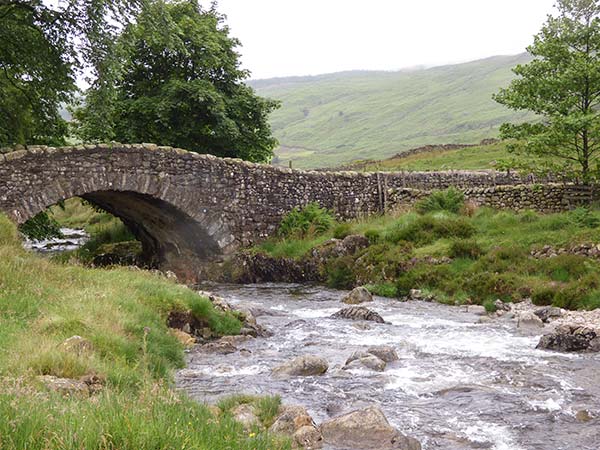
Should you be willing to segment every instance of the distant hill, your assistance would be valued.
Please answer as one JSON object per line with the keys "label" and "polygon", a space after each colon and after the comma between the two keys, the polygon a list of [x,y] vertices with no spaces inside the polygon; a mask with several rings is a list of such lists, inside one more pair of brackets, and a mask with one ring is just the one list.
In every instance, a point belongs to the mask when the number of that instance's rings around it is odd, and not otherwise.
{"label": "distant hill", "polygon": [[507,85],[513,77],[511,68],[520,63],[526,63],[531,58],[526,53],[514,56],[498,56],[462,64],[393,72],[373,72],[365,71],[345,72],[315,76],[254,80],[250,82],[260,95],[283,101],[282,107],[272,114],[271,121],[275,136],[279,139],[281,146],[276,152],[279,164],[286,165],[291,158],[295,168],[306,168],[338,166],[351,161],[383,159],[406,150],[429,144],[476,143],[483,139],[497,137],[498,128],[503,122],[523,120],[527,114],[513,112],[494,102],[491,97],[498,89]]}

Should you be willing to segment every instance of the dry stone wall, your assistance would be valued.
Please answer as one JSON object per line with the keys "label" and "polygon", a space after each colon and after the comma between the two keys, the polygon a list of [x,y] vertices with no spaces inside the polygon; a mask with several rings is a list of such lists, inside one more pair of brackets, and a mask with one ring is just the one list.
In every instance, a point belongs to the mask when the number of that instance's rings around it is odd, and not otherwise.
{"label": "dry stone wall", "polygon": [[384,173],[328,172],[292,170],[205,155],[149,144],[133,145],[110,144],[59,148],[31,147],[7,153],[0,151],[0,209],[20,224],[60,200],[76,196],[82,197],[106,209],[121,218],[138,235],[148,252],[157,255],[159,263],[182,261],[185,265],[193,256],[201,259],[228,252],[271,235],[275,232],[282,216],[293,208],[314,201],[333,210],[340,219],[350,219],[383,212],[412,203],[432,190],[455,186],[463,190],[468,198],[478,204],[504,208],[556,211],[572,208],[596,195],[594,190],[583,190],[580,186],[559,184],[511,173],[454,171],[450,172],[414,172]]}

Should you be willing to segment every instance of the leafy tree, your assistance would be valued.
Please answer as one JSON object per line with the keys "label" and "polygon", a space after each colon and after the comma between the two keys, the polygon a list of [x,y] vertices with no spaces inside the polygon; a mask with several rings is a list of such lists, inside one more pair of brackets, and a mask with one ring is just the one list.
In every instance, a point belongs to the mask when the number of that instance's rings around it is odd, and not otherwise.
{"label": "leafy tree", "polygon": [[86,105],[75,112],[79,133],[84,140],[104,140],[108,138],[124,142],[151,142],[179,147],[198,152],[240,158],[260,162],[270,160],[276,140],[272,137],[267,115],[277,106],[276,102],[258,97],[243,81],[249,76],[248,72],[240,68],[239,55],[236,51],[239,41],[229,36],[229,30],[214,5],[206,11],[194,0],[165,1],[153,0],[144,7],[135,24],[127,26],[117,42],[119,66],[108,72],[87,94]]}
{"label": "leafy tree", "polygon": [[580,176],[586,180],[598,175],[597,159],[599,155],[600,137],[600,6],[598,0],[558,0],[557,6],[559,13],[556,17],[550,16],[528,50],[534,58],[530,63],[518,66],[513,69],[518,78],[495,96],[495,100],[515,110],[529,110],[534,112],[540,120],[521,124],[504,124],[501,128],[502,138],[517,140],[510,144],[510,151],[537,156],[544,169]]}
{"label": "leafy tree", "polygon": [[77,73],[87,67],[91,69],[92,74],[96,73],[99,61],[104,61],[109,53],[119,24],[126,22],[139,7],[142,0],[69,0],[54,2],[39,0],[0,0],[0,145],[35,143],[61,144],[68,130],[59,113],[60,106],[69,101],[76,90],[75,80]]}

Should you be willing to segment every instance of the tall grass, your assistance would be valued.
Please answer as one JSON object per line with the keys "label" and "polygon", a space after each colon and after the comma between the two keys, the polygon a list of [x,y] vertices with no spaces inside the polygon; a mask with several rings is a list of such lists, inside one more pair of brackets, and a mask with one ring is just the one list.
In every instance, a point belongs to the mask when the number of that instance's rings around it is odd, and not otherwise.
{"label": "tall grass", "polygon": [[[168,314],[174,310],[190,310],[219,334],[236,334],[242,326],[235,316],[217,311],[207,299],[158,275],[126,268],[102,270],[57,264],[22,250],[14,225],[4,216],[0,215],[0,418],[0,449],[172,449],[191,448],[214,449],[247,449],[288,448],[286,442],[278,442],[263,433],[251,437],[229,417],[213,417],[207,408],[171,391],[168,387],[172,381],[173,370],[184,365],[183,348],[166,326]],[[65,397],[45,391],[37,381],[39,374],[76,379],[82,376],[94,375],[105,382],[102,392],[89,398],[77,395]],[[78,334],[91,343],[91,349],[79,353],[70,351],[63,345],[64,339]]]}

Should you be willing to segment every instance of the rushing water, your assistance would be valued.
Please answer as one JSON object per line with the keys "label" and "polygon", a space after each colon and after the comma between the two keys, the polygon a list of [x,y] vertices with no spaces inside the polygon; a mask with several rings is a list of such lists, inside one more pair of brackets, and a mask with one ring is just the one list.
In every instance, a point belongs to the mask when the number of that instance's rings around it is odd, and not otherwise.
{"label": "rushing water", "polygon": [[[342,293],[318,287],[267,284],[246,286],[211,286],[211,290],[236,305],[251,308],[258,316],[258,321],[274,333],[274,337],[254,339],[239,347],[248,350],[227,355],[207,354],[193,349],[188,356],[188,367],[177,374],[178,385],[199,401],[213,402],[220,396],[236,393],[263,394],[280,394],[284,403],[305,405],[317,423],[351,409],[375,403],[381,406],[391,423],[404,433],[418,438],[426,449],[565,450],[600,450],[600,356],[591,354],[560,354],[535,349],[538,337],[520,336],[511,321],[503,320],[482,324],[477,323],[477,317],[458,308],[438,304],[417,302],[405,303],[379,298],[367,306],[379,312],[390,324],[369,323],[369,329],[360,329],[355,322],[327,318],[343,306],[340,302]],[[341,369],[347,357],[355,350],[378,344],[392,345],[400,356],[400,361],[389,363],[384,373],[359,370],[345,371]],[[329,360],[330,368],[324,376],[279,380],[271,377],[270,370],[288,359],[305,354],[319,355]],[[587,411],[593,417],[585,422],[581,411]]]}
{"label": "rushing water", "polygon": [[61,228],[62,237],[58,238],[53,238],[41,240],[34,240],[26,239],[23,244],[25,248],[40,253],[51,254],[75,250],[79,248],[89,240],[89,236],[84,230],[67,228]]}

